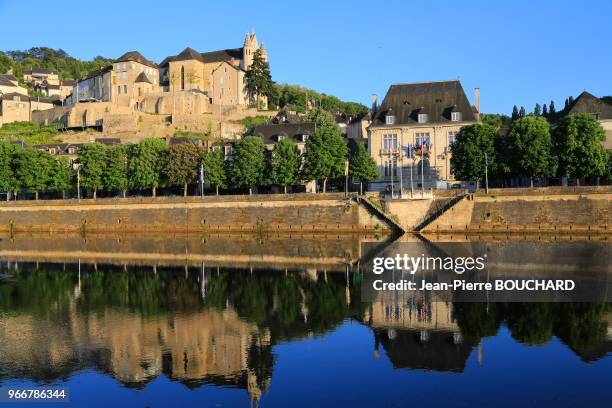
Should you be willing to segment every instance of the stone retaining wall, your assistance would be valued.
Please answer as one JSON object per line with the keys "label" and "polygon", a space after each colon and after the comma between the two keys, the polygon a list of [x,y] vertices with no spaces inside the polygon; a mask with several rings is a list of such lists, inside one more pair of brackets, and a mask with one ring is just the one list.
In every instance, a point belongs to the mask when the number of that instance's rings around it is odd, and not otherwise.
{"label": "stone retaining wall", "polygon": [[352,199],[346,198],[340,194],[313,195],[307,194],[290,195],[229,196],[197,198],[158,198],[80,200],[62,200],[9,202],[0,204],[0,231],[17,232],[52,231],[68,231],[84,233],[105,232],[145,232],[168,231],[184,232],[227,231],[261,232],[278,231],[313,232],[348,232],[373,231],[389,229],[384,221],[369,213]]}

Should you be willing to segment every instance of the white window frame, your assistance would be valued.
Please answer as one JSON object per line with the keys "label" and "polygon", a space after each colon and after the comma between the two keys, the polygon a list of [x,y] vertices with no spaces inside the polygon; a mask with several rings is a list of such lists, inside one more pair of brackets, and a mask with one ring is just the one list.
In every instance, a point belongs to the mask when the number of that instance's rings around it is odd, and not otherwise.
{"label": "white window frame", "polygon": [[388,125],[394,125],[395,123],[395,115],[385,115],[385,124]]}
{"label": "white window frame", "polygon": [[418,119],[418,123],[428,123],[428,114],[424,113],[419,113],[417,119]]}
{"label": "white window frame", "polygon": [[456,122],[461,121],[461,112],[451,112],[451,121]]}

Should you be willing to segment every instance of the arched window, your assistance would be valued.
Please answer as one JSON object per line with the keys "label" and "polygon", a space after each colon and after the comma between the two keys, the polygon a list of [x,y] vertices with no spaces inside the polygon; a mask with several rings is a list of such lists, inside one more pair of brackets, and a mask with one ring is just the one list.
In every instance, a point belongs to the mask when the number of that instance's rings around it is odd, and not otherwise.
{"label": "arched window", "polygon": [[181,78],[181,90],[184,90],[185,88],[185,77],[184,66],[181,66],[181,70],[180,74]]}

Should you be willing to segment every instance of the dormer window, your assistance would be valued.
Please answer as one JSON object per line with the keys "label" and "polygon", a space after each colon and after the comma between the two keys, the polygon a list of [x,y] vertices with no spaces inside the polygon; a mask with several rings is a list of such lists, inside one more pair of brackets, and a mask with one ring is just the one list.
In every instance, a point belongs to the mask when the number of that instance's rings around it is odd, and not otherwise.
{"label": "dormer window", "polygon": [[307,134],[303,134],[302,137],[302,142],[307,142],[307,141],[309,137],[309,135]]}
{"label": "dormer window", "polygon": [[456,122],[461,121],[461,112],[451,112],[451,121]]}
{"label": "dormer window", "polygon": [[418,123],[427,123],[428,121],[428,115],[425,113],[419,113],[418,116]]}
{"label": "dormer window", "polygon": [[385,124],[388,125],[394,125],[395,123],[395,115],[394,115],[392,110],[390,110],[386,113],[385,118]]}
{"label": "dormer window", "polygon": [[279,135],[278,134],[277,139],[279,142],[285,138],[285,136],[283,135]]}

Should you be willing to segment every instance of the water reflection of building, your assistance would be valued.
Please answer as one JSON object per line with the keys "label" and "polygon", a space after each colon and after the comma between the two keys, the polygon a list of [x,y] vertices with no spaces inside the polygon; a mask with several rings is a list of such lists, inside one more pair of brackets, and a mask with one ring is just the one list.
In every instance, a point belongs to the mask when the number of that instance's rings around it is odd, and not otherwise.
{"label": "water reflection of building", "polygon": [[[400,295],[395,294],[386,299],[376,299],[364,316],[364,321],[370,325],[374,332],[374,342],[375,354],[379,353],[381,343],[394,367],[399,368],[420,369],[446,371],[463,371],[474,345],[466,342],[455,319],[452,303],[433,299],[427,299],[417,292],[416,296]],[[479,347],[478,360],[482,363],[482,353]]]}
{"label": "water reflection of building", "polygon": [[[94,365],[100,369],[111,373],[119,381],[130,386],[140,387],[162,373],[191,387],[204,383],[221,383],[246,388],[252,400],[258,401],[269,385],[271,366],[268,374],[257,371],[257,362],[250,361],[254,355],[265,354],[270,345],[270,336],[267,330],[260,330],[256,325],[240,320],[233,310],[220,311],[209,309],[197,313],[150,317],[109,309],[103,312],[84,315],[71,308],[68,321],[61,325],[53,324],[49,319],[19,316],[3,318],[0,322],[0,361],[4,361],[3,370],[18,377],[24,375],[36,379],[37,373],[29,372],[41,367],[45,369],[67,367],[77,359],[85,366]],[[40,344],[40,331],[47,333],[48,344]]]}

